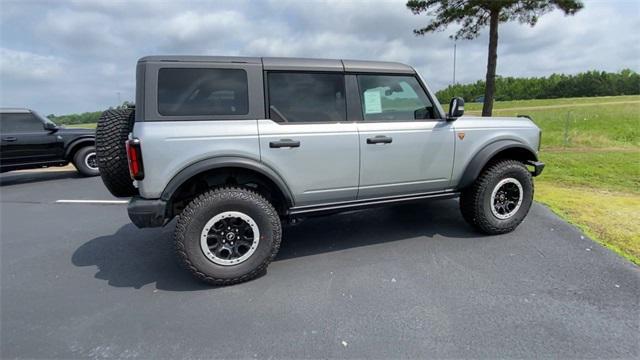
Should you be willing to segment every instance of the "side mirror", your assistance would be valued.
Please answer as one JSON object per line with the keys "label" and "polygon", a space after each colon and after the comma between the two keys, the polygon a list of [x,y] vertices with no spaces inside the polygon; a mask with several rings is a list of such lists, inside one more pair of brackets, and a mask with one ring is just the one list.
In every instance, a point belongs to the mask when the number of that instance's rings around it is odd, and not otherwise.
{"label": "side mirror", "polygon": [[458,118],[459,117],[463,116],[464,112],[464,100],[460,97],[453,97],[450,103],[449,111],[447,117],[448,120],[454,120]]}
{"label": "side mirror", "polygon": [[44,129],[48,131],[54,132],[58,130],[58,129],[57,125],[52,122],[45,122],[43,125]]}

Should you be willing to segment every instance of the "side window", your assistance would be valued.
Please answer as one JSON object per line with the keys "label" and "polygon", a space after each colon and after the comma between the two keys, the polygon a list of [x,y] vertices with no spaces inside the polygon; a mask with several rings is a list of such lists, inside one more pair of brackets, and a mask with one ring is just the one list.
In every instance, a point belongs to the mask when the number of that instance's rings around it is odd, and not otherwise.
{"label": "side window", "polygon": [[158,74],[158,111],[161,115],[170,116],[224,115],[247,115],[249,106],[248,97],[247,73],[243,70],[239,69],[182,68],[161,68]]}
{"label": "side window", "polygon": [[365,121],[402,121],[428,119],[436,119],[433,106],[426,94],[414,76],[374,75],[358,75],[358,80],[362,102],[362,110]]}
{"label": "side window", "polygon": [[5,133],[14,133],[37,132],[44,132],[43,123],[30,113],[4,113],[0,115],[0,132]]}
{"label": "side window", "polygon": [[285,72],[270,72],[268,77],[269,115],[275,121],[296,123],[301,122],[346,122],[346,108],[344,74]]}

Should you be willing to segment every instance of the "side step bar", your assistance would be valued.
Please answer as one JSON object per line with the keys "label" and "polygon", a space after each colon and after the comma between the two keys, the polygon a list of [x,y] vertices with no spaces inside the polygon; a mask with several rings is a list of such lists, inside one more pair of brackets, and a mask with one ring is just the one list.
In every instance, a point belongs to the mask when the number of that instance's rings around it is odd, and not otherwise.
{"label": "side step bar", "polygon": [[356,210],[373,207],[401,203],[415,202],[428,199],[445,199],[458,197],[460,193],[452,191],[444,191],[446,192],[427,193],[404,196],[359,200],[340,203],[334,203],[319,205],[296,207],[294,207],[288,210],[288,216],[307,215],[316,215],[318,214]]}

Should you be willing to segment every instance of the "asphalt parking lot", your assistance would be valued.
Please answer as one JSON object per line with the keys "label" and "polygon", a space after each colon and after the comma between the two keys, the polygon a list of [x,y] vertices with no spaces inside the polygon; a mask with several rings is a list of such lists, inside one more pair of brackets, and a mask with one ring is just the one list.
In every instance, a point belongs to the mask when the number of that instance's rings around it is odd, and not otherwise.
{"label": "asphalt parking lot", "polygon": [[173,224],[161,229],[138,229],[129,222],[124,204],[57,203],[56,200],[113,200],[98,178],[79,178],[74,172],[11,172],[0,176],[1,254],[1,358],[369,358],[516,358],[638,358],[640,354],[640,269],[591,241],[537,203],[525,221],[514,233],[500,236],[480,236],[463,222],[454,200],[391,207],[309,219],[285,230],[281,252],[264,277],[232,287],[214,288],[200,284],[178,266],[171,249]]}

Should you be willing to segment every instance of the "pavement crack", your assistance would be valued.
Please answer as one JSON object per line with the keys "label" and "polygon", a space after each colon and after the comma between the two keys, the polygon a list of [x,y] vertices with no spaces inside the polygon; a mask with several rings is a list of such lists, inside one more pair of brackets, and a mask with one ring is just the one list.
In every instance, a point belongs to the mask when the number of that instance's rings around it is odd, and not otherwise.
{"label": "pavement crack", "polygon": [[538,247],[534,246],[535,250],[540,254],[540,256],[544,258],[545,256],[545,255]]}

